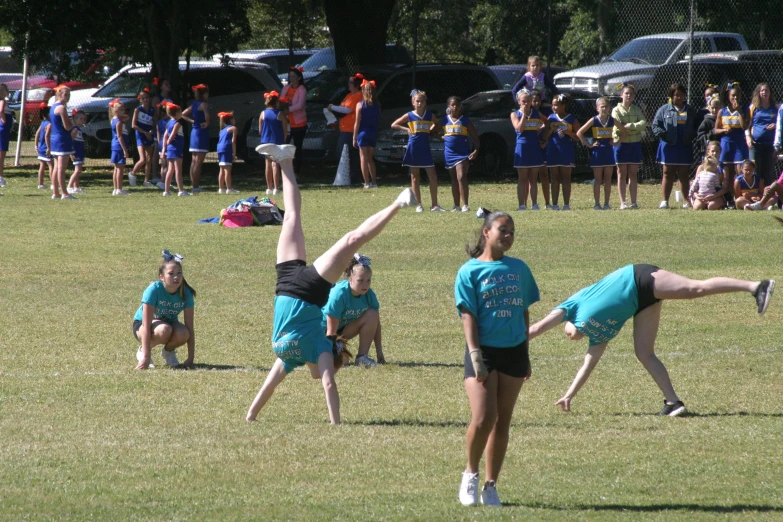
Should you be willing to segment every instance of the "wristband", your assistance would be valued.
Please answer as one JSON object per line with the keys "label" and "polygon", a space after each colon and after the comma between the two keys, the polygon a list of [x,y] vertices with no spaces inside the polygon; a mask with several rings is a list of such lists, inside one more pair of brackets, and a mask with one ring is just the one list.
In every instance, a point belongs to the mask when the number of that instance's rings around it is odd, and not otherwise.
{"label": "wristband", "polygon": [[481,350],[471,350],[470,355],[474,371],[476,378],[486,378],[488,374],[486,367],[483,360],[483,355]]}

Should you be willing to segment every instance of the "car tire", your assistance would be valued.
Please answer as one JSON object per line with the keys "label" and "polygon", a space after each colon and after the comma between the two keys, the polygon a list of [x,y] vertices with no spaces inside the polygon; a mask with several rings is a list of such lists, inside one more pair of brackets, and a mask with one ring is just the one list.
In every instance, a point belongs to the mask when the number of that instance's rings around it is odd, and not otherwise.
{"label": "car tire", "polygon": [[477,160],[474,165],[478,174],[500,178],[503,176],[507,153],[506,146],[502,139],[499,136],[491,135],[480,136],[480,150]]}

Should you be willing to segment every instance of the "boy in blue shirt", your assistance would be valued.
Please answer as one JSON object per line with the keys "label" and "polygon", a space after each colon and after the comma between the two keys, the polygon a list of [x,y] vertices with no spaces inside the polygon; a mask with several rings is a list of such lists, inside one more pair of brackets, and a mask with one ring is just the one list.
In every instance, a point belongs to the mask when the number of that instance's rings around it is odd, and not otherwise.
{"label": "boy in blue shirt", "polygon": [[530,327],[529,338],[535,338],[565,321],[565,334],[574,342],[588,336],[589,348],[583,364],[565,395],[555,403],[566,412],[570,411],[571,400],[586,382],[610,341],[617,335],[626,321],[633,317],[635,354],[666,397],[659,415],[678,416],[686,411],[684,404],[675,393],[667,371],[653,351],[660,320],[663,299],[693,299],[715,294],[733,292],[749,292],[756,298],[758,315],[763,315],[769,304],[775,285],[774,279],[755,282],[719,277],[702,281],[689,279],[648,264],[636,264],[623,267],[608,275],[598,282],[577,292],[553,310],[547,317]]}

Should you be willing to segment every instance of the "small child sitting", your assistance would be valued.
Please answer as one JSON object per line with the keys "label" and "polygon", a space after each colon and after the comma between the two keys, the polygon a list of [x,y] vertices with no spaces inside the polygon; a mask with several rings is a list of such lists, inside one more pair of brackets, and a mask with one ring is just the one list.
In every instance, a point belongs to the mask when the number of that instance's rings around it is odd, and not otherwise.
{"label": "small child sitting", "polygon": [[714,158],[708,155],[704,160],[699,169],[691,186],[690,191],[693,196],[693,210],[700,210],[705,209],[710,210],[720,210],[724,205],[724,200],[718,193],[718,189],[721,185],[718,173],[718,161]]}

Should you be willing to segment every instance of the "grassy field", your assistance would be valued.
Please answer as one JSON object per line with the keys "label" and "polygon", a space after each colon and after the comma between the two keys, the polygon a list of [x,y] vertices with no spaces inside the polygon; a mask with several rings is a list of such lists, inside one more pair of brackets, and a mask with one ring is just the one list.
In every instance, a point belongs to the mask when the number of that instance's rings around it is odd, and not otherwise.
{"label": "grassy field", "polygon": [[[229,229],[194,222],[215,215],[236,198],[209,192],[190,198],[162,198],[157,190],[134,189],[130,198],[113,198],[107,172],[91,172],[79,201],[52,202],[48,191],[37,191],[31,170],[10,170],[0,203],[0,520],[613,520],[780,520],[783,516],[783,428],[781,350],[783,306],[779,295],[761,319],[749,294],[734,294],[665,304],[657,351],[691,414],[681,418],[657,418],[663,397],[634,356],[630,324],[612,344],[568,415],[553,406],[571,381],[586,351],[586,341],[571,344],[558,329],[531,343],[533,378],[524,386],[516,409],[507,459],[498,487],[504,508],[463,508],[457,500],[469,409],[462,383],[463,336],[453,302],[453,278],[466,257],[463,247],[481,222],[472,214],[402,212],[363,252],[373,257],[374,288],[380,298],[387,366],[370,369],[350,367],[337,373],[344,425],[330,427],[322,387],[301,369],[289,376],[253,425],[244,416],[274,359],[270,344],[277,227]],[[571,212],[515,212],[517,239],[511,253],[529,263],[543,296],[530,312],[535,321],[576,290],[629,262],[652,263],[693,278],[726,275],[748,279],[783,278],[779,269],[782,231],[766,213],[658,211],[659,186],[641,186],[639,211],[593,212],[591,186],[575,185]],[[196,371],[164,370],[158,351],[152,354],[159,369],[136,373],[131,321],[145,287],[155,279],[162,248],[184,254],[184,275],[196,291]],[[370,192],[319,185],[303,186],[304,225],[310,262],[348,229],[395,198],[405,179]],[[516,208],[514,184],[473,184],[471,207]],[[261,176],[247,175],[238,181],[244,196],[260,193]],[[442,202],[450,202],[449,191],[442,187]]]}

